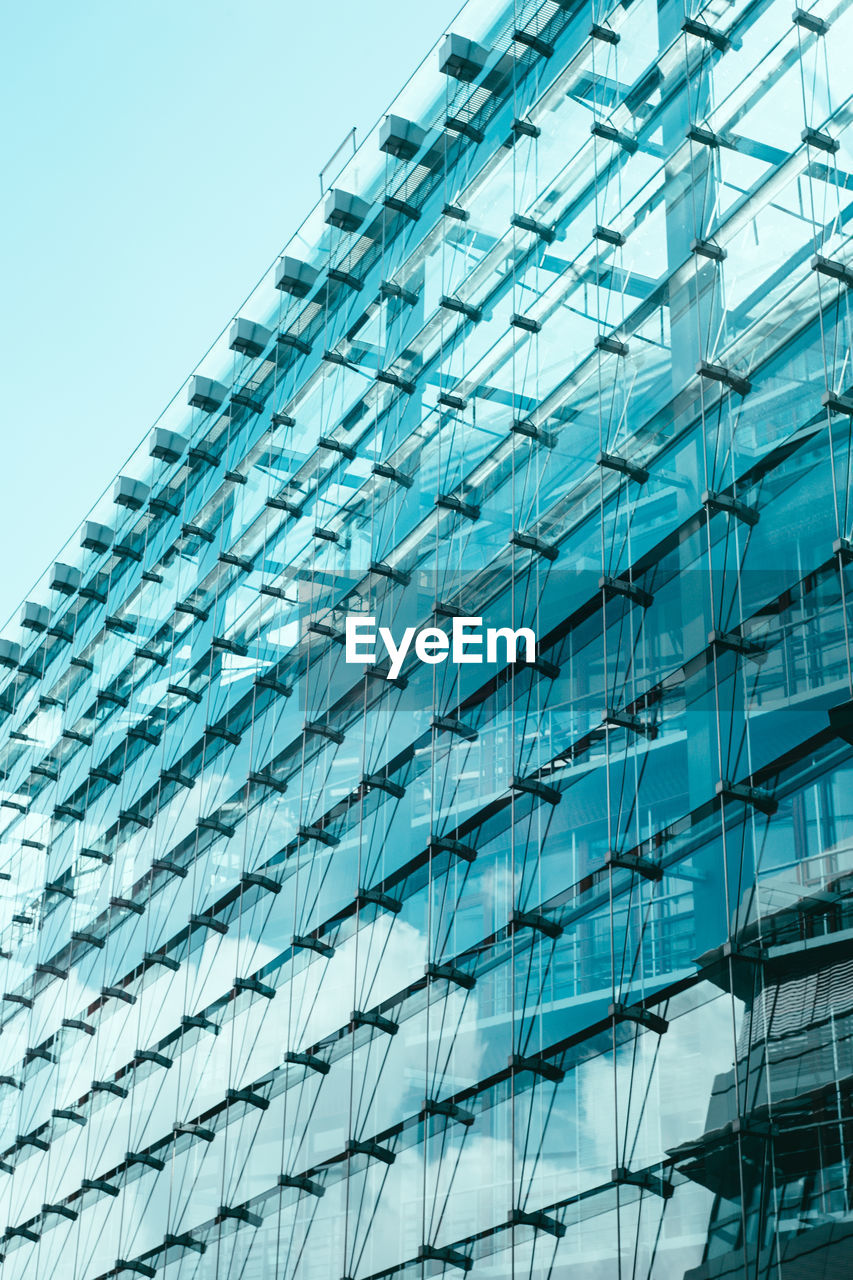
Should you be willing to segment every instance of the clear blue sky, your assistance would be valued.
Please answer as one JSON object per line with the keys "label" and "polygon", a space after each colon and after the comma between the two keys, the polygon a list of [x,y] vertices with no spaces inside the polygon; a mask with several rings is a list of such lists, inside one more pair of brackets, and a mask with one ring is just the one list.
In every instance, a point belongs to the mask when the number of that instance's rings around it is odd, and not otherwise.
{"label": "clear blue sky", "polygon": [[0,77],[2,196],[0,203],[0,370],[2,374],[0,493],[0,625],[16,607],[319,196],[318,172],[354,124],[362,138],[462,4],[455,0],[152,0],[0,0],[0,28],[5,46]]}

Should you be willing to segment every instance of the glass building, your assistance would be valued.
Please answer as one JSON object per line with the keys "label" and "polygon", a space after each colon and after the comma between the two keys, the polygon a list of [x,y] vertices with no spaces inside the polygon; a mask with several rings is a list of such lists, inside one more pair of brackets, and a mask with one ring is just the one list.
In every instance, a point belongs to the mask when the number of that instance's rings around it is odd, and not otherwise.
{"label": "glass building", "polygon": [[[2,1280],[131,1277],[326,1280],[473,1275],[484,1280],[834,1280],[853,1271],[853,706],[851,702],[853,143],[853,7],[829,0],[793,12],[782,0],[717,0],[695,12],[669,0],[471,2],[350,160],[0,638],[0,949],[0,1171]],[[536,633],[536,659],[511,663],[502,648],[481,665],[407,658],[392,679],[386,652],[347,662],[346,620],[451,632],[457,616]]]}

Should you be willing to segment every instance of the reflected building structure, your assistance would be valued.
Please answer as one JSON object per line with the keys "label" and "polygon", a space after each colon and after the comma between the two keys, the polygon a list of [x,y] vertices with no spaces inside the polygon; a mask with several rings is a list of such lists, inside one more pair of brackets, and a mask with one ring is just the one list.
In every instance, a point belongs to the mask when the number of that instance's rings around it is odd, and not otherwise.
{"label": "reflected building structure", "polygon": [[[493,4],[472,0],[412,77],[0,636],[0,1269],[4,1280],[132,1278],[331,1280],[471,1275],[486,1280],[832,1280],[853,1270],[853,689],[851,685],[853,156],[850,4],[738,0],[690,9],[667,0]],[[344,631],[351,616],[450,633],[456,616],[536,633],[535,662],[458,665],[345,661]]]}

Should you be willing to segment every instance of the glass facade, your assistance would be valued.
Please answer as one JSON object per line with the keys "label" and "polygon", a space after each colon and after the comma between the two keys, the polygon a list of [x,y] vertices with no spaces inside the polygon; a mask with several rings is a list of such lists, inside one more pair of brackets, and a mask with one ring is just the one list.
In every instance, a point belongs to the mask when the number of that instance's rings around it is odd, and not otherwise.
{"label": "glass facade", "polygon": [[[782,0],[718,0],[695,12],[669,0],[471,2],[353,157],[0,637],[0,992],[0,1225],[3,1280],[129,1276],[303,1280],[473,1274],[486,1280],[835,1279],[853,1271],[853,714],[850,647],[853,210],[852,6],[827,0],[793,14]],[[535,662],[429,663],[410,653],[393,680],[386,655],[346,662],[346,619],[450,631],[457,615],[536,632]]]}

